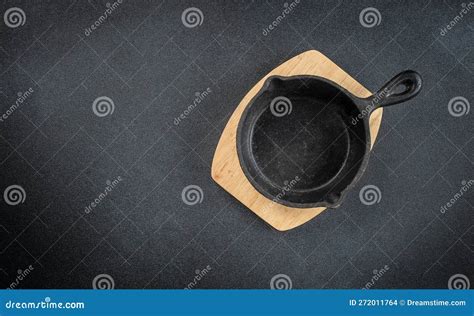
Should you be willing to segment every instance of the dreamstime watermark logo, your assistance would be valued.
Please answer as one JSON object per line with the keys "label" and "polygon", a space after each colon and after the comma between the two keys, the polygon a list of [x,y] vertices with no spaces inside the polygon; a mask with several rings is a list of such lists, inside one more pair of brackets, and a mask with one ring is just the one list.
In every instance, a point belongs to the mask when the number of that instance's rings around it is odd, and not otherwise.
{"label": "dreamstime watermark logo", "polygon": [[93,289],[104,290],[110,290],[115,288],[115,284],[114,280],[111,275],[107,274],[99,274],[93,279],[92,284]]}
{"label": "dreamstime watermark logo", "polygon": [[283,96],[279,96],[274,98],[271,102],[270,106],[270,110],[273,115],[277,117],[283,117],[283,116],[291,114],[292,110],[292,105],[291,101],[287,98]]}
{"label": "dreamstime watermark logo", "polygon": [[78,302],[64,301],[62,302],[52,301],[50,297],[46,297],[41,300],[31,299],[24,301],[14,301],[10,300],[5,303],[5,309],[22,310],[59,310],[84,309],[86,304],[83,302]]}
{"label": "dreamstime watermark logo", "polygon": [[111,181],[109,180],[106,181],[106,186],[102,192],[95,198],[93,202],[91,202],[85,207],[84,211],[87,215],[88,214],[102,202],[108,195],[108,194],[112,192],[116,187],[123,179],[120,175],[117,178]]}
{"label": "dreamstime watermark logo", "polygon": [[17,98],[13,104],[0,116],[0,122],[4,122],[7,119],[33,94],[34,90],[30,87],[29,89],[24,92],[18,92],[17,94]]}
{"label": "dreamstime watermark logo", "polygon": [[468,114],[470,110],[470,104],[468,100],[464,97],[460,96],[456,96],[451,99],[448,104],[448,112],[454,117],[460,117]]}
{"label": "dreamstime watermark logo", "polygon": [[179,116],[174,119],[174,125],[177,126],[181,123],[182,120],[186,119],[201,102],[212,92],[211,88],[208,87],[207,89],[202,92],[197,92],[195,93],[195,97],[193,101]]}
{"label": "dreamstime watermark logo", "polygon": [[16,7],[12,7],[5,11],[4,16],[4,22],[6,26],[12,28],[16,28],[25,24],[26,20],[26,15],[24,11],[20,8]]}
{"label": "dreamstime watermark logo", "polygon": [[262,210],[264,212],[268,211],[275,203],[278,203],[286,196],[287,192],[291,191],[301,179],[297,174],[293,179],[284,181],[283,186],[278,194],[276,194],[272,201],[265,206]]}
{"label": "dreamstime watermark logo", "polygon": [[262,32],[263,35],[266,36],[279,25],[282,21],[284,19],[293,11],[300,2],[300,0],[295,0],[289,4],[286,1],[284,4],[284,8],[281,14],[275,18],[273,22],[266,27]]}
{"label": "dreamstime watermark logo", "polygon": [[462,8],[456,16],[444,27],[440,29],[440,36],[444,36],[452,29],[471,11],[474,6],[474,2],[470,2],[468,3],[463,3],[461,4]]}
{"label": "dreamstime watermark logo", "polygon": [[452,276],[451,276],[448,281],[448,288],[452,290],[463,290],[470,289],[470,281],[468,277],[466,275],[462,274],[456,274]]}
{"label": "dreamstime watermark logo", "polygon": [[279,193],[273,198],[273,202],[277,202],[283,198],[287,193],[288,192],[292,190],[301,179],[297,174],[293,179],[289,180],[285,180],[283,183],[284,184]]}
{"label": "dreamstime watermark logo", "polygon": [[381,191],[380,190],[377,186],[373,185],[366,185],[360,190],[359,195],[360,201],[365,205],[373,205],[380,202],[382,197]]}
{"label": "dreamstime watermark logo", "polygon": [[108,2],[106,3],[106,7],[107,7],[102,14],[91,26],[87,27],[84,31],[84,33],[86,37],[90,36],[92,32],[100,27],[107,20],[123,1],[124,0],[118,0],[112,3]]}
{"label": "dreamstime watermark logo", "polygon": [[359,19],[360,23],[363,27],[370,28],[380,25],[382,18],[381,14],[379,10],[373,7],[367,7],[361,11],[359,15]]}
{"label": "dreamstime watermark logo", "polygon": [[443,214],[459,200],[474,184],[474,180],[471,179],[467,181],[465,180],[461,181],[461,189],[457,192],[454,195],[450,200],[449,202],[448,202],[440,208],[440,212]]}
{"label": "dreamstime watermark logo", "polygon": [[203,12],[198,8],[194,7],[189,7],[182,12],[181,18],[183,25],[187,27],[188,28],[193,28],[202,25],[204,18]]}
{"label": "dreamstime watermark logo", "polygon": [[367,105],[365,107],[357,116],[352,118],[352,122],[351,120],[352,125],[356,125],[360,120],[363,120],[363,118],[369,115],[377,105],[379,105],[381,100],[386,96],[389,90],[385,88],[381,91],[376,93],[370,103]]}
{"label": "dreamstime watermark logo", "polygon": [[274,276],[273,276],[270,281],[270,288],[273,290],[288,290],[292,289],[293,284],[291,279],[288,275],[284,274],[278,274]]}
{"label": "dreamstime watermark logo", "polygon": [[17,276],[13,282],[11,283],[7,289],[13,289],[17,288],[20,283],[34,270],[34,266],[30,265],[28,267],[23,270],[19,269],[17,271]]}
{"label": "dreamstime watermark logo", "polygon": [[26,193],[24,189],[19,185],[9,185],[4,191],[4,199],[7,204],[13,206],[24,203],[24,202],[26,198]]}
{"label": "dreamstime watermark logo", "polygon": [[181,197],[183,201],[185,204],[190,206],[202,203],[204,196],[203,190],[198,186],[196,185],[188,185],[182,190]]}
{"label": "dreamstime watermark logo", "polygon": [[102,96],[95,99],[92,105],[92,109],[95,115],[99,117],[105,117],[105,116],[113,114],[113,113],[115,109],[115,105],[112,99],[106,96]]}
{"label": "dreamstime watermark logo", "polygon": [[388,265],[383,266],[380,270],[374,269],[373,271],[373,275],[370,281],[366,283],[364,287],[362,288],[363,290],[365,289],[367,290],[373,287],[376,283],[390,268]]}
{"label": "dreamstime watermark logo", "polygon": [[195,271],[195,275],[192,282],[188,283],[187,286],[183,289],[192,289],[196,287],[196,286],[203,278],[205,276],[212,270],[212,266],[208,265],[203,269],[202,270],[196,269]]}

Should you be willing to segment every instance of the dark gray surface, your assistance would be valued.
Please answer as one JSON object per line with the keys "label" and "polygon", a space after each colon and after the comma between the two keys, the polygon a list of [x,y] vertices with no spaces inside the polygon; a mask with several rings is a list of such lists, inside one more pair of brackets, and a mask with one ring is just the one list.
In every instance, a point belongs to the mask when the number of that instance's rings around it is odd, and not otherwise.
{"label": "dark gray surface", "polygon": [[[196,288],[269,288],[272,276],[282,273],[291,277],[293,288],[361,288],[372,279],[374,270],[390,267],[373,288],[447,288],[450,276],[461,273],[474,282],[474,228],[472,188],[443,214],[439,210],[462,188],[461,181],[473,179],[473,113],[455,117],[448,112],[448,102],[457,95],[473,101],[473,14],[472,10],[443,37],[439,31],[460,12],[462,1],[351,1],[343,2],[301,1],[267,37],[261,31],[280,15],[285,1],[236,2],[124,1],[103,24],[86,37],[83,30],[100,17],[107,1],[2,1],[1,14],[11,7],[22,7],[27,17],[24,25],[14,28],[0,26],[0,103],[2,115],[16,100],[18,91],[35,90],[23,105],[0,124],[1,193],[13,183],[25,188],[26,202],[11,207],[1,198],[0,218],[1,286],[6,288],[17,278],[17,273],[31,265],[33,269],[17,288],[90,288],[97,274],[110,274],[117,288],[183,288],[193,281],[197,270],[210,266],[212,270],[197,283]],[[212,181],[209,168],[218,139],[231,112],[251,86],[278,64],[308,49],[320,50],[372,91],[398,72],[409,68],[419,71],[424,76],[424,88],[420,95],[406,104],[387,109],[366,173],[339,209],[327,211],[303,226],[283,234],[269,227]],[[213,92],[177,127],[172,121],[193,102],[196,92],[209,88]],[[368,29],[359,23],[359,14],[365,7],[376,7],[383,17],[379,25]],[[188,7],[198,7],[205,17],[201,26],[186,28],[181,21],[181,13]],[[190,184],[198,185],[205,195],[201,204],[189,206],[182,202],[181,191]],[[115,112],[102,118],[93,114],[92,102],[102,95],[114,100]],[[365,184],[379,187],[382,197],[378,204],[363,205],[358,193]],[[125,179],[88,215],[84,210],[117,175]]]}

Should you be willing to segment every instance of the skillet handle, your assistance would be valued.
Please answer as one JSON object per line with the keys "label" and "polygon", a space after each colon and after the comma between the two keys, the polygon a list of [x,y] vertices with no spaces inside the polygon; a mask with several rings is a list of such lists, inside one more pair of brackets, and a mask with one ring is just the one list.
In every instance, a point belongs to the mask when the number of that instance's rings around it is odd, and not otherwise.
{"label": "skillet handle", "polygon": [[422,78],[420,74],[412,70],[408,70],[398,74],[389,81],[376,93],[370,97],[364,100],[365,106],[371,112],[380,107],[384,107],[404,102],[409,100],[417,95],[421,91],[422,85]]}

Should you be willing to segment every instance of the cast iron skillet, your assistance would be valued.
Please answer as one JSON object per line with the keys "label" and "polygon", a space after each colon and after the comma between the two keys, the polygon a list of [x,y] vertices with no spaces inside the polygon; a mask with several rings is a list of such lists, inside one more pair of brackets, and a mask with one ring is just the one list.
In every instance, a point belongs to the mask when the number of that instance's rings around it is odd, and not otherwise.
{"label": "cast iron skillet", "polygon": [[340,205],[347,190],[354,186],[366,168],[369,156],[370,142],[369,116],[375,109],[406,101],[417,95],[421,91],[422,80],[420,75],[413,71],[406,71],[397,75],[375,94],[365,99],[358,98],[333,82],[317,76],[294,76],[290,77],[272,76],[267,79],[258,94],[252,99],[242,115],[237,132],[237,152],[242,169],[251,183],[261,194],[274,201],[290,207],[306,208],[315,207],[336,207]]}

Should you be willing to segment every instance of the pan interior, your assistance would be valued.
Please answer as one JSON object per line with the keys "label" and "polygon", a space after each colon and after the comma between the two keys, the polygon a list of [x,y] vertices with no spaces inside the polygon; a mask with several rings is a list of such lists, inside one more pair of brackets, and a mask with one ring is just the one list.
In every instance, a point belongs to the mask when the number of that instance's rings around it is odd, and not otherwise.
{"label": "pan interior", "polygon": [[269,107],[257,118],[251,138],[251,152],[254,158],[258,170],[269,182],[281,189],[289,181],[297,179],[292,186],[293,191],[303,192],[316,189],[331,181],[340,171],[345,163],[349,149],[349,136],[343,119],[339,113],[325,103],[307,96],[295,97],[290,98],[292,108],[290,113],[282,116],[276,116]]}
{"label": "pan interior", "polygon": [[271,198],[289,206],[324,205],[336,204],[342,193],[353,180],[359,170],[367,149],[364,122],[356,125],[351,124],[351,119],[359,114],[359,110],[350,97],[343,93],[336,86],[312,77],[289,79],[281,79],[277,77],[271,79],[248,107],[241,119],[238,138],[239,146],[239,159],[245,173],[257,190]]}

